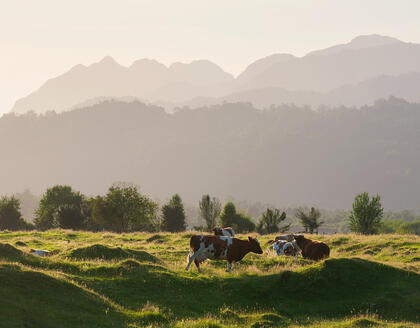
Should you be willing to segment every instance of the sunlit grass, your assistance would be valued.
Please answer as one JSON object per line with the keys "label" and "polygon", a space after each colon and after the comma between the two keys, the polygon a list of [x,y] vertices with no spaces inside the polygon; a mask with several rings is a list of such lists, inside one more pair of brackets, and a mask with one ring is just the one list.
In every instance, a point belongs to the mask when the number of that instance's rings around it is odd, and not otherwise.
{"label": "sunlit grass", "polygon": [[[125,327],[283,327],[366,327],[370,326],[391,327],[413,327],[419,322],[420,304],[420,237],[412,235],[308,235],[308,237],[326,242],[331,248],[331,260],[318,263],[300,258],[274,256],[268,242],[274,235],[258,236],[264,251],[262,255],[248,254],[231,273],[225,272],[226,261],[208,261],[202,265],[203,273],[198,273],[193,265],[187,273],[185,267],[192,232],[178,234],[162,233],[96,233],[65,230],[52,230],[44,232],[0,232],[0,278],[8,282],[0,285],[0,315],[5,315],[6,308],[16,312],[15,318],[26,317],[42,326],[51,320],[61,327],[96,327],[118,326]],[[41,258],[28,253],[31,248],[43,249],[56,252],[52,257]],[[9,316],[7,320],[0,320],[0,326],[24,326],[25,322]],[[95,310],[89,315],[77,317],[83,303]],[[41,307],[32,309],[36,300]],[[49,314],[50,309],[55,309],[56,315]],[[248,235],[238,235],[244,240]]]}

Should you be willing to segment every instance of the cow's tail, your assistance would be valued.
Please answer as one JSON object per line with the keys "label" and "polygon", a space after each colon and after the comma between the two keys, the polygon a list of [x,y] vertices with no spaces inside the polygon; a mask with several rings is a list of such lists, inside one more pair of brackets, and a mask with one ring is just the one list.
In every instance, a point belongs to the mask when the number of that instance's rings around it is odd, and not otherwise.
{"label": "cow's tail", "polygon": [[265,244],[266,246],[269,245],[273,244],[275,240],[270,240]]}

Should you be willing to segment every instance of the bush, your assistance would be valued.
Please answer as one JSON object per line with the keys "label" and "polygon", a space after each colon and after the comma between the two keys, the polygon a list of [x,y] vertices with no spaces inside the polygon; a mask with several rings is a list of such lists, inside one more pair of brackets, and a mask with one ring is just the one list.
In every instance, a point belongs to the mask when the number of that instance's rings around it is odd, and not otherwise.
{"label": "bush", "polygon": [[82,228],[83,223],[86,218],[85,213],[83,213],[83,208],[84,196],[78,192],[74,192],[70,186],[55,185],[54,187],[47,189],[41,200],[38,208],[36,212],[35,223],[36,227],[42,230],[53,228],[76,229]]}
{"label": "bush", "polygon": [[93,200],[92,207],[92,218],[89,224],[91,228],[96,229],[108,230],[118,232],[141,231],[148,231],[152,230],[152,219],[156,216],[157,208],[157,204],[152,201],[147,197],[140,194],[136,186],[123,184],[114,184],[109,188],[108,192],[104,197],[98,196]]}
{"label": "bush", "polygon": [[279,228],[279,224],[286,219],[286,212],[279,213],[281,212],[277,209],[273,209],[267,208],[265,212],[262,215],[262,217],[257,227],[257,231],[261,234],[267,234],[287,231],[290,228],[290,224],[280,227]]}
{"label": "bush", "polygon": [[249,232],[255,230],[255,225],[250,218],[245,215],[241,213],[237,213],[235,205],[231,202],[228,202],[225,206],[219,219],[219,224],[223,227],[232,227],[236,232],[241,233]]}
{"label": "bush", "polygon": [[380,196],[373,197],[370,199],[369,193],[365,192],[356,196],[353,205],[353,209],[349,217],[349,226],[351,231],[360,233],[365,234],[372,234],[377,233],[380,227],[383,214],[383,209],[380,200]]}
{"label": "bush", "polygon": [[313,207],[312,207],[308,214],[305,213],[302,209],[298,209],[296,215],[306,232],[313,233],[314,231],[318,234],[318,228],[324,223],[321,221],[319,221],[321,214],[319,210]]}
{"label": "bush", "polygon": [[406,223],[401,226],[401,233],[406,233],[420,235],[420,220],[417,220],[417,221]]}
{"label": "bush", "polygon": [[10,197],[4,196],[0,198],[0,230],[6,230],[4,229],[13,230],[29,230],[31,227],[31,225],[25,221],[22,217],[20,210],[20,205],[19,200],[12,196]]}

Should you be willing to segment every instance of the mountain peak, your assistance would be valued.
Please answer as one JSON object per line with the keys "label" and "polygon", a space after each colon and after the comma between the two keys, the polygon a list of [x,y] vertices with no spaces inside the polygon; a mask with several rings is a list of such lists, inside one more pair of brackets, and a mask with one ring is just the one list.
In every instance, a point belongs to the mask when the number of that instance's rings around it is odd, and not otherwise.
{"label": "mountain peak", "polygon": [[356,37],[350,41],[349,45],[353,45],[359,47],[357,48],[372,47],[379,46],[396,43],[401,43],[402,41],[392,37],[380,35],[378,34],[373,34],[369,35],[361,35]]}
{"label": "mountain peak", "polygon": [[374,47],[389,45],[394,44],[403,43],[403,41],[390,37],[377,34],[373,34],[369,35],[361,35],[354,38],[349,43],[341,44],[330,47],[324,49],[313,51],[307,54],[307,56],[322,55],[330,55],[339,53],[346,50],[355,50],[369,48],[376,48]]}
{"label": "mountain peak", "polygon": [[110,56],[106,56],[96,64],[100,64],[102,66],[120,65]]}
{"label": "mountain peak", "polygon": [[130,68],[142,68],[147,66],[164,67],[166,68],[166,66],[156,60],[147,58],[143,58],[141,59],[136,60],[131,64]]}
{"label": "mountain peak", "polygon": [[282,53],[274,54],[269,56],[259,59],[248,66],[238,77],[238,79],[244,81],[250,79],[263,72],[271,66],[275,65],[275,64],[295,59],[298,58],[290,54]]}

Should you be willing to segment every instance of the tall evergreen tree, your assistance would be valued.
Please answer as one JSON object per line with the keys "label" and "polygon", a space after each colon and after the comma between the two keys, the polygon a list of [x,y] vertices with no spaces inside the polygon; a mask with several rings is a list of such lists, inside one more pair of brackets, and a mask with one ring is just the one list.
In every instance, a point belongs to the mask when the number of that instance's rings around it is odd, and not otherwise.
{"label": "tall evergreen tree", "polygon": [[185,231],[186,227],[185,215],[184,206],[181,198],[178,194],[174,194],[168,203],[163,206],[162,211],[162,229],[166,231],[172,232],[176,232]]}

